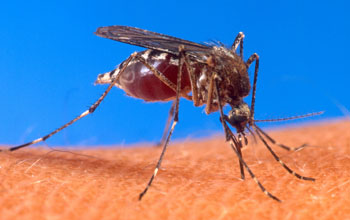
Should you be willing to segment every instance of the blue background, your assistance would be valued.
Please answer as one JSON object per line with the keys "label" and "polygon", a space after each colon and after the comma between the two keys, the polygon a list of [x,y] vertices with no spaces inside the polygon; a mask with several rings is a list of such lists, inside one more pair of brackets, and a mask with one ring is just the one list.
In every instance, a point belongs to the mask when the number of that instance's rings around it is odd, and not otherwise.
{"label": "blue background", "polygon": [[[350,75],[348,70],[350,7],[347,1],[173,1],[20,1],[2,1],[0,9],[0,96],[1,100],[0,117],[0,143],[12,145],[23,143],[42,136],[65,123],[86,110],[103,92],[106,86],[93,86],[97,74],[109,71],[129,56],[132,52],[142,50],[141,48],[97,37],[93,33],[98,26],[117,25],[125,25],[137,27],[182,38],[196,42],[206,42],[212,40],[219,40],[230,46],[238,32],[242,30],[245,34],[245,59],[255,51],[261,56],[256,105],[256,119],[284,117],[324,110],[325,115],[286,123],[303,123],[312,120],[329,119],[346,115],[350,105],[348,93]],[[94,114],[85,118],[48,140],[48,145],[87,145],[128,144],[140,142],[155,142],[160,139],[167,116],[170,103],[156,103],[148,104],[143,101],[128,97],[120,89],[114,88]],[[181,139],[201,137],[222,132],[217,113],[206,116],[203,107],[195,108],[191,102],[182,100],[180,106],[180,122],[176,128],[174,138]],[[266,123],[261,126],[272,126],[281,124]],[[252,80],[253,69],[249,69]],[[250,105],[250,97],[246,100]]]}

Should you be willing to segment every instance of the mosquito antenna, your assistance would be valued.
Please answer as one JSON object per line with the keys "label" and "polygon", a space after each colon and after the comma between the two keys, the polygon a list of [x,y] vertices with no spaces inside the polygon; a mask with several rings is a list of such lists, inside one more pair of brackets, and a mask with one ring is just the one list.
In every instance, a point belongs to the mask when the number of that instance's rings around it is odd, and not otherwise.
{"label": "mosquito antenna", "polygon": [[319,111],[321,112],[307,113],[309,114],[294,116],[285,118],[271,119],[255,120],[253,121],[256,122],[274,122],[283,121],[299,119],[304,118],[320,115],[324,113],[324,111]]}

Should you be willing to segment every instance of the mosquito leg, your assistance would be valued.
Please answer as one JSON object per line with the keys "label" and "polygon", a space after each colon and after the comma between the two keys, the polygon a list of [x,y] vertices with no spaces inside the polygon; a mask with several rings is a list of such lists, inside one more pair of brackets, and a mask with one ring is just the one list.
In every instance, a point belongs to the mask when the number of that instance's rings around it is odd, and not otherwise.
{"label": "mosquito leg", "polygon": [[[149,69],[152,71],[155,76],[170,88],[174,91],[177,92],[177,87],[162,73],[147,62],[148,61],[141,56],[137,56],[136,58],[141,62]],[[167,136],[172,117],[173,117],[174,113],[175,102],[174,101],[169,112],[168,120],[167,120],[166,124],[161,140],[157,145],[158,146],[163,146]],[[193,95],[192,97],[184,93],[181,95],[185,98],[190,100],[193,99],[195,104],[198,99],[197,92],[198,91],[194,91],[194,89],[192,89]],[[190,76],[193,75],[190,71],[188,61],[187,63],[186,58],[184,61],[186,64],[187,71],[189,72]],[[192,86],[192,82],[191,80],[191,84]]]}
{"label": "mosquito leg", "polygon": [[[243,157],[241,149],[243,148],[242,140],[242,136],[240,132],[238,135],[238,141],[235,136],[230,129],[227,129],[228,133],[229,136],[225,138],[228,142],[231,138],[234,143],[234,147],[235,145],[237,152],[241,155],[239,156]],[[241,175],[241,179],[243,180],[245,179],[244,168],[244,167],[240,160],[239,161],[240,171]],[[244,133],[242,133],[244,137],[245,143],[246,146],[248,143],[248,141]],[[226,115],[224,115],[224,120],[226,121],[228,120]]]}
{"label": "mosquito leg", "polygon": [[[239,154],[241,158],[243,158],[242,151],[241,153],[242,144],[241,140],[237,140],[231,130],[227,128],[228,133],[230,137],[228,137],[232,140],[230,141],[233,141],[234,145],[230,144],[231,147],[235,146],[238,154]],[[242,162],[239,160],[238,160],[239,162],[241,177],[242,180],[246,179],[245,178],[244,170],[244,166]]]}
{"label": "mosquito leg", "polygon": [[163,146],[170,128],[171,121],[174,115],[175,106],[175,102],[173,102],[169,111],[168,119],[167,119],[165,127],[163,133],[162,137],[160,141],[157,145],[158,147]]}
{"label": "mosquito leg", "polygon": [[[117,76],[113,79],[108,87],[105,91],[100,97],[89,109],[85,111],[77,117],[50,133],[40,138],[34,140],[30,142],[17,146],[7,149],[9,151],[14,151],[20,149],[46,140],[55,134],[67,127],[71,125],[82,118],[94,112],[110,91],[118,80],[119,77],[128,65],[129,62],[135,57],[137,53],[133,53],[125,62],[125,64]],[[5,150],[0,150],[0,151],[4,151]]]}
{"label": "mosquito leg", "polygon": [[256,125],[254,127],[262,134],[271,142],[276,145],[286,150],[291,151],[297,151],[308,146],[307,144],[303,144],[298,147],[290,147],[283,144],[279,143],[276,141],[270,136],[260,128]]}
{"label": "mosquito leg", "polygon": [[[236,154],[240,162],[247,170],[251,177],[256,183],[265,195],[266,195],[275,200],[279,202],[283,202],[281,200],[272,194],[268,191],[266,189],[260,182],[255,175],[251,170],[242,157],[242,155],[238,153],[238,152],[235,147],[236,143],[234,142],[232,138],[230,140],[230,145],[233,150]],[[227,130],[225,131],[226,133],[228,129],[229,130],[230,130],[226,124],[227,123],[223,122],[224,126],[225,129],[225,126]]]}
{"label": "mosquito leg", "polygon": [[211,113],[211,109],[213,98],[214,87],[215,81],[214,76],[215,78],[215,74],[213,74],[210,79],[209,84],[208,95],[205,111],[207,114]]}
{"label": "mosquito leg", "polygon": [[184,60],[184,62],[186,66],[187,71],[189,75],[191,85],[192,95],[192,100],[194,104],[194,106],[200,106],[199,97],[199,92],[197,86],[197,76],[194,74],[193,69],[188,61],[187,55]]}
{"label": "mosquito leg", "polygon": [[[229,128],[227,128],[226,141],[233,141],[234,144],[229,146],[234,147],[236,147],[236,149],[235,149],[240,156],[243,157],[242,154],[241,150],[242,146],[242,142],[236,139],[235,135],[232,132]],[[243,180],[245,179],[244,168],[244,167],[240,160],[238,160],[239,162],[241,177],[242,181]],[[226,118],[225,116],[224,114],[224,118]],[[226,127],[226,124],[225,125]]]}
{"label": "mosquito leg", "polygon": [[251,115],[249,121],[249,125],[252,126],[254,122],[254,115],[255,103],[256,89],[258,73],[259,65],[259,57],[255,52],[254,54],[250,56],[246,63],[247,67],[249,68],[253,61],[255,61],[255,65],[254,78],[253,85],[252,98],[250,112]]}
{"label": "mosquito leg", "polygon": [[[238,152],[235,147],[235,142],[232,140],[234,140],[232,137],[232,132],[227,125],[225,121],[224,119],[223,121],[224,115],[221,103],[220,97],[218,94],[218,101],[219,105],[220,115],[222,119],[221,121],[224,129],[226,136],[231,136],[230,141],[229,139],[231,147],[236,154],[240,161],[246,169],[254,181],[255,181],[262,191],[262,192],[271,198],[279,202],[281,202],[281,200],[276,197],[265,189],[265,188],[256,177],[249,167],[245,162],[242,157]],[[215,81],[216,93],[219,94],[219,88],[217,78]]]}
{"label": "mosquito leg", "polygon": [[141,192],[139,196],[139,200],[141,200],[148,190],[157,174],[160,167],[166,150],[170,140],[175,127],[179,120],[178,118],[179,108],[179,103],[181,86],[181,82],[182,70],[184,60],[184,46],[180,44],[179,49],[179,67],[177,77],[176,95],[175,106],[175,110],[174,119],[172,123],[172,125],[166,140],[164,144],[163,149],[153,173],[145,189]]}
{"label": "mosquito leg", "polygon": [[245,36],[243,33],[244,32],[239,32],[239,33],[236,37],[232,46],[231,47],[232,50],[235,51],[237,50],[239,44],[240,46],[240,56],[243,60],[243,40]]}
{"label": "mosquito leg", "polygon": [[252,127],[254,128],[260,139],[264,144],[273,156],[275,159],[277,161],[291,174],[300,179],[304,180],[315,181],[315,179],[310,177],[305,177],[300,175],[294,171],[289,168],[276,154],[261,135],[259,130],[256,126]]}

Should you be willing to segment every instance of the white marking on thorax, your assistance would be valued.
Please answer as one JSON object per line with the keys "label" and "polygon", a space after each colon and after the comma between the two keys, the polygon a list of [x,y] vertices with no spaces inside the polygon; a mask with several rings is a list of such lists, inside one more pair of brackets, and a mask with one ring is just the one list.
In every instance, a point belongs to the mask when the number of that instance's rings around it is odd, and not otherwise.
{"label": "white marking on thorax", "polygon": [[168,54],[166,53],[159,53],[161,54],[157,54],[157,55],[152,57],[153,60],[162,60],[160,61],[166,60],[166,58]]}
{"label": "white marking on thorax", "polygon": [[207,83],[208,79],[207,74],[207,69],[205,68],[203,68],[200,73],[200,75],[196,83],[197,88],[200,89],[203,87],[207,87],[208,81]]}
{"label": "white marking on thorax", "polygon": [[207,82],[207,80],[206,71],[203,71],[200,76],[199,81],[200,85],[201,85],[205,86]]}
{"label": "white marking on thorax", "polygon": [[220,47],[214,46],[213,48],[214,50],[219,52],[220,53],[226,54],[225,55],[230,57],[234,59],[235,59],[235,57],[232,52],[232,51],[224,47]]}
{"label": "white marking on thorax", "polygon": [[151,52],[151,50],[148,50],[144,51],[144,53],[140,56],[146,60],[148,60],[150,52]]}
{"label": "white marking on thorax", "polygon": [[169,63],[169,64],[178,66],[179,64],[179,59],[171,57]]}

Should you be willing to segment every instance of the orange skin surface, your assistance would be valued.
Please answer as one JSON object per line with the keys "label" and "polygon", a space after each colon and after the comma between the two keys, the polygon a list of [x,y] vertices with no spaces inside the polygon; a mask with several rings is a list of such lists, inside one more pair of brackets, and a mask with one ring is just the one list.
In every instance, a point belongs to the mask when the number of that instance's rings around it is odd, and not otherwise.
{"label": "orange skin surface", "polygon": [[242,150],[244,159],[268,191],[284,201],[280,204],[263,194],[247,172],[245,181],[240,180],[238,160],[222,136],[204,140],[173,141],[165,155],[162,166],[153,184],[142,201],[138,201],[139,193],[143,190],[152,174],[162,148],[140,145],[136,147],[120,148],[105,147],[80,150],[71,149],[67,152],[60,152],[45,148],[28,148],[9,153],[0,153],[0,219],[350,219],[350,121],[341,120],[298,127],[267,131],[271,136],[281,143],[291,146],[296,146],[306,143],[312,145],[297,152],[288,152],[273,145],[273,148],[283,161],[299,174],[316,178],[315,182],[300,180],[289,174],[271,155],[259,140],[256,144],[251,138],[249,145]]}

